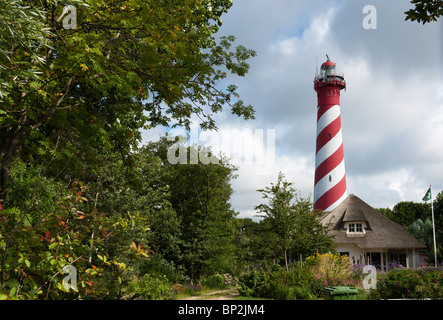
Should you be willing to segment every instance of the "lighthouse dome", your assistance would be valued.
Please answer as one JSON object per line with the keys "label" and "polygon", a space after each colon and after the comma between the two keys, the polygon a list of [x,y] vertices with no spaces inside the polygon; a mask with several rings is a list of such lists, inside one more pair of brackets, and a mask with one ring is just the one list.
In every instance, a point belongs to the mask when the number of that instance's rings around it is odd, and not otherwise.
{"label": "lighthouse dome", "polygon": [[329,67],[334,67],[336,66],[335,63],[329,60],[328,60],[321,65],[321,69],[327,69],[328,67],[331,68]]}
{"label": "lighthouse dome", "polygon": [[334,62],[330,61],[328,56],[327,61],[322,64],[320,69],[320,73],[318,76],[318,80],[323,80],[323,81],[327,79],[332,80],[337,79],[339,78],[343,80],[343,74],[336,71],[336,65]]}

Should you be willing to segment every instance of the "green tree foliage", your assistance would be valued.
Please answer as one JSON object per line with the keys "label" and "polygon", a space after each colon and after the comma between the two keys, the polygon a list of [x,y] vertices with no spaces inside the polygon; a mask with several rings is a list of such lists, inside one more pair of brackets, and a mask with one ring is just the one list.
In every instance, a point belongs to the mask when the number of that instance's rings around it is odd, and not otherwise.
{"label": "green tree foliage", "polygon": [[380,209],[378,210],[389,218],[389,219],[406,227],[418,219],[424,219],[429,216],[431,211],[430,204],[422,203],[417,203],[410,201],[401,201],[394,206],[392,210],[388,208],[384,209]]}
{"label": "green tree foliage", "polygon": [[[203,164],[200,160],[197,164],[170,164],[167,158],[167,149],[175,143],[164,138],[159,143],[151,143],[148,147],[163,160],[167,176],[164,180],[169,187],[171,205],[175,211],[180,222],[180,255],[170,258],[185,266],[191,280],[195,280],[206,274],[232,272],[235,259],[234,255],[235,249],[233,244],[236,212],[231,208],[229,201],[233,191],[230,182],[235,176],[236,168],[222,157],[217,157],[218,163]],[[195,153],[204,152],[200,147],[191,146],[185,148],[188,157]]]}
{"label": "green tree foliage", "polygon": [[300,253],[305,255],[329,250],[334,247],[331,240],[327,235],[327,228],[321,225],[313,211],[313,207],[309,200],[303,198],[298,195],[290,182],[286,181],[284,175],[280,173],[276,183],[271,183],[272,186],[257,190],[262,193],[262,198],[267,201],[255,207],[258,212],[257,216],[263,218],[269,225],[271,232],[275,234],[277,248],[279,249],[283,256],[286,269],[289,270],[288,261],[288,256],[291,252],[296,258]]}
{"label": "green tree foliage", "polygon": [[[40,71],[35,66],[45,61],[40,51],[48,48],[49,42],[48,38],[51,34],[48,27],[45,24],[45,11],[39,6],[27,7],[25,1],[15,0],[5,0],[0,3],[0,99],[3,103],[16,85],[24,85],[32,80],[38,80]],[[22,55],[23,59],[17,59],[17,55]]]}
{"label": "green tree foliage", "polygon": [[[428,262],[434,262],[434,256],[432,223],[431,202],[425,202],[401,201],[394,206],[393,209],[387,208],[377,209],[383,214],[393,221],[398,223],[404,227],[408,232],[420,241],[427,246]],[[440,262],[443,255],[443,192],[439,192],[435,198],[433,198],[434,214],[437,250],[437,257]]]}
{"label": "green tree foliage", "polygon": [[430,23],[434,21],[437,21],[440,16],[443,15],[443,0],[411,0],[411,4],[415,5],[415,8],[409,10],[405,12],[406,16],[405,20],[417,21],[418,23],[422,22],[423,24]]}
{"label": "green tree foliage", "polygon": [[428,256],[433,256],[433,233],[432,221],[430,218],[423,220],[419,218],[420,219],[418,219],[408,226],[407,231],[412,235],[418,240],[424,244],[428,249],[429,253],[432,253]]}
{"label": "green tree foliage", "polygon": [[[218,86],[228,73],[244,76],[250,67],[246,61],[256,53],[241,46],[230,51],[235,38],[231,36],[216,40],[214,34],[221,24],[220,16],[229,9],[232,3],[228,0],[211,1],[205,0],[160,1],[156,0],[141,1],[131,0],[112,2],[99,0],[69,1],[23,1],[30,6],[17,8],[18,1],[3,2],[0,10],[16,12],[17,18],[12,22],[8,15],[1,15],[0,23],[7,27],[0,30],[0,39],[13,39],[12,46],[3,41],[1,66],[4,70],[6,93],[0,112],[0,174],[1,199],[5,200],[10,163],[19,150],[22,159],[31,154],[50,154],[58,144],[72,161],[79,160],[80,169],[85,160],[95,164],[102,149],[114,148],[127,155],[138,144],[141,128],[169,124],[189,125],[190,116],[197,114],[202,120],[202,128],[215,128],[213,114],[221,112],[226,104],[232,113],[247,119],[253,118],[254,110],[239,99],[235,85]],[[68,13],[63,11],[64,5],[72,2],[77,9],[76,29],[63,28],[63,20]],[[16,66],[25,73],[15,78]]]}
{"label": "green tree foliage", "polygon": [[[95,298],[109,296],[113,283],[117,281],[126,268],[126,264],[106,252],[106,243],[112,239],[128,225],[128,219],[112,220],[101,212],[88,206],[87,187],[77,181],[72,182],[67,189],[60,182],[45,177],[42,168],[16,161],[10,173],[16,187],[11,190],[7,208],[1,211],[0,246],[0,290],[6,298],[13,299],[17,298],[26,299]],[[68,265],[74,266],[78,274],[77,285],[70,289],[63,286],[64,275],[62,269]],[[146,253],[129,248],[128,254],[135,256]]]}
{"label": "green tree foliage", "polygon": [[236,254],[237,258],[241,263],[245,270],[241,271],[247,271],[258,266],[258,265],[266,267],[272,260],[276,258],[276,247],[277,239],[275,234],[269,225],[269,220],[263,219],[258,222],[248,218],[240,218],[235,220],[237,223],[234,243],[236,243]]}
{"label": "green tree foliage", "polygon": [[284,180],[284,175],[280,173],[276,184],[271,183],[271,187],[257,190],[262,193],[262,198],[267,200],[268,203],[260,204],[254,208],[260,213],[256,216],[266,219],[270,222],[270,226],[275,233],[278,239],[278,244],[284,255],[285,266],[288,271],[288,259],[287,255],[289,250],[292,246],[292,240],[295,227],[295,213],[292,202],[295,196],[295,190],[290,182]]}
{"label": "green tree foliage", "polygon": [[[236,86],[225,82],[229,74],[244,76],[249,68],[247,61],[256,54],[242,46],[232,47],[236,37],[229,36],[216,39],[215,35],[221,24],[221,17],[232,5],[231,0],[199,0],[161,1],[43,0],[31,1],[7,0],[0,4],[0,218],[1,291],[6,298],[112,298],[149,296],[149,289],[134,285],[138,280],[149,286],[161,275],[168,274],[176,280],[185,278],[185,269],[193,280],[207,273],[231,271],[234,260],[233,229],[235,213],[229,203],[234,168],[228,164],[216,165],[171,166],[166,160],[166,154],[154,153],[152,147],[138,149],[141,137],[140,130],[160,125],[189,127],[191,116],[198,116],[204,129],[217,128],[213,116],[227,108],[234,115],[248,119],[255,117],[253,108],[244,104],[238,95]],[[63,289],[61,267],[70,263],[77,268],[81,287],[74,293]],[[76,23],[73,28],[64,28],[64,21],[75,13]],[[76,11],[65,10],[67,5],[73,5]]]}

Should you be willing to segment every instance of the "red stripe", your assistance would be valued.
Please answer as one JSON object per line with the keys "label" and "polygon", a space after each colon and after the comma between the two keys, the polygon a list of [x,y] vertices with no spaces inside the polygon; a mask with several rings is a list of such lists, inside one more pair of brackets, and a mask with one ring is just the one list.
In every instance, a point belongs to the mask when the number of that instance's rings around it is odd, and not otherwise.
{"label": "red stripe", "polygon": [[325,112],[334,106],[336,105],[333,104],[330,104],[321,106],[318,107],[317,116],[317,122]]}
{"label": "red stripe", "polygon": [[322,210],[322,211],[326,209],[337,201],[346,191],[346,177],[344,176],[340,182],[326,192],[319,198],[317,200],[314,205],[314,210]]}
{"label": "red stripe", "polygon": [[[341,117],[339,116],[329,124],[317,135],[316,146],[316,153],[329,141],[338,133],[341,128]],[[329,135],[330,133],[330,137],[329,139]]]}
{"label": "red stripe", "polygon": [[321,179],[335,168],[343,161],[344,157],[343,142],[338,149],[330,156],[326,159],[316,168],[315,173],[315,181],[314,185],[316,185],[320,179]]}

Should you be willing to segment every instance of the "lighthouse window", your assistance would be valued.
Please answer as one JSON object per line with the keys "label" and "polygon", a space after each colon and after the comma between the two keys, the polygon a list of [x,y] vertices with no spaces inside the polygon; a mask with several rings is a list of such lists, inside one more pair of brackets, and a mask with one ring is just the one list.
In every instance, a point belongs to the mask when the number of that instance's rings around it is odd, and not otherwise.
{"label": "lighthouse window", "polygon": [[328,133],[328,139],[331,140],[331,133]]}
{"label": "lighthouse window", "polygon": [[329,176],[329,180],[331,183],[332,179],[331,175],[329,175]]}
{"label": "lighthouse window", "polygon": [[331,94],[330,90],[328,88],[327,92],[327,96],[330,96]]}

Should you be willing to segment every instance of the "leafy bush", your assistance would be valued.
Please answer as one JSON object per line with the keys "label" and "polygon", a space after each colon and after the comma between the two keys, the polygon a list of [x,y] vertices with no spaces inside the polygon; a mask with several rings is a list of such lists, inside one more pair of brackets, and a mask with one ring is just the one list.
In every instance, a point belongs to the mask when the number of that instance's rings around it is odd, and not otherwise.
{"label": "leafy bush", "polygon": [[169,261],[160,254],[158,253],[150,255],[149,259],[145,259],[140,262],[137,267],[137,273],[141,275],[148,274],[153,274],[159,276],[165,275],[171,282],[176,283],[183,283],[189,280],[189,279],[185,274],[182,267],[175,264],[171,261]]}
{"label": "leafy bush", "polygon": [[310,269],[312,274],[322,275],[324,277],[332,279],[337,282],[340,279],[348,279],[352,276],[351,263],[348,256],[343,256],[336,253],[334,254],[328,253],[324,254],[317,254],[306,258],[305,266]]}
{"label": "leafy bush", "polygon": [[311,291],[310,276],[307,270],[299,267],[294,267],[290,272],[282,268],[277,269],[267,273],[263,272],[253,271],[251,273],[240,278],[241,289],[239,291],[241,295],[282,300],[311,299],[316,297]]}
{"label": "leafy bush", "polygon": [[181,294],[185,293],[186,289],[182,284],[175,284],[173,285],[172,285],[171,289],[173,290],[175,294]]}
{"label": "leafy bush", "polygon": [[201,284],[187,284],[185,287],[185,294],[190,295],[195,295],[199,293],[197,292],[204,291],[206,288]]}
{"label": "leafy bush", "polygon": [[135,279],[131,284],[132,288],[135,293],[133,299],[159,300],[168,300],[172,299],[174,295],[174,291],[171,284],[166,277],[160,277],[149,274],[145,274],[142,279]]}
{"label": "leafy bush", "polygon": [[260,289],[264,286],[266,274],[262,272],[260,272],[256,270],[252,270],[249,274],[243,275],[240,279],[240,287],[239,291],[241,295],[251,297],[260,297],[261,290]]}
{"label": "leafy bush", "polygon": [[382,299],[407,298],[422,299],[426,298],[437,299],[443,298],[443,272],[440,270],[429,268],[430,269],[404,270],[392,270],[379,277],[377,284],[377,290]]}
{"label": "leafy bush", "polygon": [[317,254],[307,258],[303,266],[295,265],[289,272],[282,268],[278,268],[268,272],[263,272],[253,271],[240,279],[241,288],[240,291],[241,295],[275,299],[282,300],[307,299],[314,299],[323,296],[322,289],[329,286],[356,286],[361,279],[356,278],[351,268],[351,264],[348,257],[337,254]]}
{"label": "leafy bush", "polygon": [[215,274],[201,280],[202,284],[207,288],[212,289],[223,289],[227,288],[227,286],[222,275],[218,274]]}
{"label": "leafy bush", "polygon": [[[0,212],[0,278],[2,285],[0,292],[0,299],[79,299],[120,298],[129,269],[126,263],[135,261],[139,258],[146,259],[147,253],[141,244],[122,240],[122,236],[141,227],[130,216],[114,218],[90,205],[87,196],[89,189],[78,181],[73,181],[68,188],[60,183],[45,177],[38,166],[26,165],[18,160],[11,170],[11,178],[14,182],[14,187],[9,190],[8,198]],[[76,282],[67,287],[64,281],[67,276],[64,272],[66,265],[75,268]],[[125,244],[122,251],[115,254],[109,253],[109,246],[117,243]]]}

